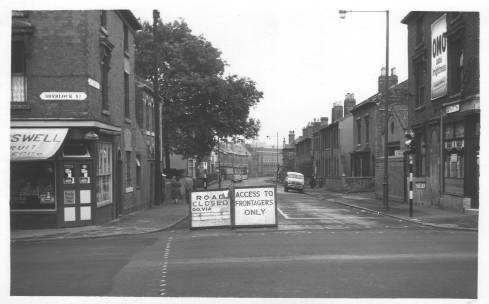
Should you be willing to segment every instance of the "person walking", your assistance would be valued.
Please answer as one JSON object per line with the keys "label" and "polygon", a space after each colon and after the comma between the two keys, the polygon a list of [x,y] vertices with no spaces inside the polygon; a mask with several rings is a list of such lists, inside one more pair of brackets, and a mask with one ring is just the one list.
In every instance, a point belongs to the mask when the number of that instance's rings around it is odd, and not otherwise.
{"label": "person walking", "polygon": [[177,176],[172,176],[171,183],[171,194],[173,201],[174,199],[174,204],[177,204],[181,194],[181,182],[178,180],[181,179]]}
{"label": "person walking", "polygon": [[186,198],[187,204],[190,204],[191,202],[191,190],[192,192],[194,185],[193,180],[191,177],[187,177],[183,179],[183,184],[185,191]]}

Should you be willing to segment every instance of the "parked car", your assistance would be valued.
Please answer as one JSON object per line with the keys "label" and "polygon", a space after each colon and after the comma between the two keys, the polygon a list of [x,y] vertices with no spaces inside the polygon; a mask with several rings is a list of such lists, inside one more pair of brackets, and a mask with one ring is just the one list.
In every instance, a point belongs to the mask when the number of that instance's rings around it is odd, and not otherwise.
{"label": "parked car", "polygon": [[302,193],[304,192],[304,175],[300,173],[296,172],[287,172],[284,183],[284,191],[286,192],[290,189],[292,189],[298,191]]}

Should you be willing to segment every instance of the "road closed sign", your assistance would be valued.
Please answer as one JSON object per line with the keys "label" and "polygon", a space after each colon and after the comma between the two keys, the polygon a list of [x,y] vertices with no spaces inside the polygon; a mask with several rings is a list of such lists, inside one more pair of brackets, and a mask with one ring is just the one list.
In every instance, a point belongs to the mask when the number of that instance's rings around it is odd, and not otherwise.
{"label": "road closed sign", "polygon": [[231,226],[231,206],[229,194],[229,190],[215,190],[211,191],[191,192],[191,204],[190,208],[191,216],[191,228],[203,228],[210,227]]}
{"label": "road closed sign", "polygon": [[276,226],[277,222],[276,207],[277,209],[276,191],[275,187],[266,186],[262,187],[256,187],[234,188],[234,226]]}

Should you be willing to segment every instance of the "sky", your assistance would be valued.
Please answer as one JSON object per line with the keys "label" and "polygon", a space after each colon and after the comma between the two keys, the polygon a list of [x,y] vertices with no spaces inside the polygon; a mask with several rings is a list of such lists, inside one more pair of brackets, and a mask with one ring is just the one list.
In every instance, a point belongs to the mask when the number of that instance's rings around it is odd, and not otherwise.
{"label": "sky", "polygon": [[[339,19],[338,10],[385,10],[386,7],[361,6],[332,4],[308,0],[298,2],[284,1],[279,5],[273,1],[248,1],[244,2],[202,1],[159,1],[155,7],[139,8],[132,10],[136,17],[152,22],[152,8],[158,9],[164,23],[182,18],[188,23],[194,34],[203,36],[222,52],[222,57],[228,64],[226,73],[252,78],[265,97],[251,112],[250,116],[261,120],[259,140],[270,145],[275,145],[278,133],[280,146],[284,137],[288,139],[289,131],[295,131],[296,138],[302,134],[302,128],[315,119],[331,116],[331,109],[334,102],[342,102],[346,93],[354,93],[358,103],[377,92],[377,80],[386,58],[386,20],[384,12],[370,13],[349,13],[345,19]],[[407,78],[407,28],[399,21],[410,11],[387,7],[390,11],[390,67],[396,67],[399,83]]]}

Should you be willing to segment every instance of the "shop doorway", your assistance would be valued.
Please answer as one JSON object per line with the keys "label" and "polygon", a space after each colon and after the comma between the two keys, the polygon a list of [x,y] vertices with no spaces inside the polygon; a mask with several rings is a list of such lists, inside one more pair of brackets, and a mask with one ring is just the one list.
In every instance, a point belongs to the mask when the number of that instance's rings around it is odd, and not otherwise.
{"label": "shop doorway", "polygon": [[61,225],[67,227],[88,225],[92,224],[93,198],[92,188],[93,181],[91,164],[91,160],[82,160],[74,161],[63,161],[61,168],[62,172],[61,171],[62,180],[60,181],[61,187],[60,199],[61,203],[60,217],[62,221]]}

